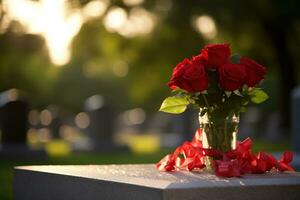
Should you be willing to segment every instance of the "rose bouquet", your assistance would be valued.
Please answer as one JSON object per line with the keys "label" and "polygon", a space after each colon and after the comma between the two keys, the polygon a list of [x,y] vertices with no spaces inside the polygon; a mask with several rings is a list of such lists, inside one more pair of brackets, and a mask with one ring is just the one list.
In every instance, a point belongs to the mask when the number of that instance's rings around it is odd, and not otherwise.
{"label": "rose bouquet", "polygon": [[186,58],[174,68],[171,79],[168,84],[172,91],[175,95],[164,100],[161,106],[160,111],[176,114],[183,113],[190,103],[195,109],[201,109],[201,116],[208,114],[210,118],[218,115],[222,116],[227,115],[234,114],[238,115],[240,112],[244,112],[249,102],[257,103],[261,103],[267,99],[268,95],[260,88],[255,87],[263,80],[266,71],[265,67],[248,58],[240,56],[236,54],[231,56],[229,44],[217,44],[204,47],[199,55],[195,56],[190,60]]}
{"label": "rose bouquet", "polygon": [[[259,64],[253,60],[236,54],[232,55],[229,44],[212,44],[204,47],[199,54],[191,59],[186,58],[175,67],[171,79],[168,84],[174,95],[165,99],[160,107],[160,111],[176,114],[184,112],[189,104],[199,111],[199,120],[200,126],[192,142],[186,142],[181,146],[177,148],[173,155],[167,155],[164,159],[159,162],[157,166],[160,170],[170,171],[176,168],[180,169],[185,168],[189,170],[196,168],[200,169],[204,167],[217,170],[220,169],[230,171],[229,175],[225,173],[225,176],[236,176],[246,172],[258,172],[265,171],[278,166],[276,160],[271,155],[264,153],[257,155],[251,154],[251,140],[246,140],[241,143],[236,141],[236,135],[238,127],[240,113],[245,111],[250,102],[258,104],[264,102],[269,96],[258,86],[264,78],[266,71],[265,67]],[[260,163],[263,158],[265,167],[262,170],[257,164],[254,166],[250,163]],[[288,168],[291,161],[290,156],[287,163]],[[221,171],[216,173],[222,175]]]}

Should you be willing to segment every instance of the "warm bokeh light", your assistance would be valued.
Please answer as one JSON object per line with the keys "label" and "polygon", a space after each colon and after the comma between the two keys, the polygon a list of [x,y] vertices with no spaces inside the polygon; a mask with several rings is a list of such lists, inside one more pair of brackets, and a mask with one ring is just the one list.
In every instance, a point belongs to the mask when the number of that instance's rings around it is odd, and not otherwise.
{"label": "warm bokeh light", "polygon": [[50,129],[46,128],[40,128],[42,129],[38,129],[37,132],[38,140],[43,143],[47,143],[47,142],[51,141],[52,137]]}
{"label": "warm bokeh light", "polygon": [[122,8],[118,7],[114,7],[110,9],[104,19],[103,23],[107,30],[111,32],[115,32],[119,30],[123,27],[126,22],[127,18],[127,14],[125,10]]}
{"label": "warm bokeh light", "polygon": [[81,112],[77,114],[75,118],[75,123],[77,126],[78,127],[82,129],[87,128],[89,126],[90,122],[90,118],[88,114],[84,112]]}
{"label": "warm bokeh light", "polygon": [[27,132],[27,136],[26,134],[27,140],[27,144],[33,149],[37,149],[42,148],[42,146],[39,140],[37,130],[33,128],[30,128]]}
{"label": "warm bokeh light", "polygon": [[115,8],[111,8],[107,14],[104,19],[104,24],[107,30],[111,32],[116,32],[125,37],[129,38],[134,37],[138,35],[146,34],[150,33],[153,29],[155,24],[155,16],[151,13],[141,7],[135,7],[130,10],[129,15],[123,8],[117,7],[113,7]]}
{"label": "warm bokeh light", "polygon": [[35,126],[39,124],[40,119],[40,115],[38,111],[36,110],[31,110],[28,115],[28,120],[30,124]]}
{"label": "warm bokeh light", "polygon": [[40,116],[40,121],[42,125],[47,126],[51,124],[52,120],[52,115],[50,111],[45,109],[46,110],[41,111]]}
{"label": "warm bokeh light", "polygon": [[141,4],[145,1],[143,0],[123,0],[124,4],[126,4],[128,6],[136,6]]}
{"label": "warm bokeh light", "polygon": [[136,125],[140,124],[144,122],[146,118],[146,114],[144,110],[141,108],[133,108],[135,109],[128,110],[123,113],[123,119],[125,124],[130,126],[131,125]]}
{"label": "warm bokeh light", "polygon": [[65,156],[69,155],[72,151],[72,149],[69,143],[63,140],[54,140],[46,144],[45,149],[48,155],[53,156]]}
{"label": "warm bokeh light", "polygon": [[126,37],[134,37],[141,34],[146,34],[150,33],[153,30],[154,26],[154,19],[155,19],[154,15],[149,12],[143,8],[139,7],[134,7],[136,8],[131,9],[127,22],[123,28],[118,32],[122,35]]}
{"label": "warm bokeh light", "polygon": [[116,63],[113,67],[112,69],[115,76],[120,77],[124,77],[128,74],[129,68],[127,63],[123,61],[119,61],[121,62]]}
{"label": "warm bokeh light", "polygon": [[127,145],[132,152],[137,153],[143,153],[141,154],[148,153],[153,153],[157,151],[158,151],[161,146],[161,139],[159,135],[151,133],[147,133],[139,134],[128,130],[124,132],[120,132],[114,135],[114,142],[116,142],[116,144],[123,145]]}
{"label": "warm bokeh light", "polygon": [[211,17],[207,15],[201,15],[203,16],[199,16],[192,19],[192,24],[195,29],[196,30],[206,39],[211,39],[215,38],[217,34],[217,30],[214,19]]}
{"label": "warm bokeh light", "polygon": [[8,101],[16,101],[19,97],[19,91],[17,89],[13,88],[7,91],[7,97]]}
{"label": "warm bokeh light", "polygon": [[64,125],[60,126],[59,130],[59,134],[61,138],[69,142],[70,142],[74,143],[79,141],[81,137],[81,134],[77,128],[72,126],[67,125]]}
{"label": "warm bokeh light", "polygon": [[109,0],[93,0],[95,1],[91,1],[84,6],[82,10],[83,15],[85,18],[94,17],[99,17],[103,15],[107,8],[109,4]]}

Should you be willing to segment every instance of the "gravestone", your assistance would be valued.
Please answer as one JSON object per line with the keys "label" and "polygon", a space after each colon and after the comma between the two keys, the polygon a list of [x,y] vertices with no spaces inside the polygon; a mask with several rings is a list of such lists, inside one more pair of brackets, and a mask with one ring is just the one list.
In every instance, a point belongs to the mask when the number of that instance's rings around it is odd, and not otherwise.
{"label": "gravestone", "polygon": [[61,117],[58,115],[54,117],[50,125],[50,127],[52,134],[54,138],[59,138],[60,136],[59,131],[60,133],[60,129],[63,124]]}
{"label": "gravestone", "polygon": [[294,160],[293,164],[294,168],[300,170],[300,87],[296,87],[292,92],[291,99],[291,117],[292,123],[291,121],[292,129],[292,133],[291,137],[292,141],[291,140],[292,146],[292,148],[294,152]]}
{"label": "gravestone", "polygon": [[90,118],[90,125],[88,129],[89,132],[92,137],[93,138],[97,140],[105,139],[109,139],[111,138],[114,131],[114,116],[112,112],[112,109],[108,106],[104,106],[96,110],[89,112]]}
{"label": "gravestone", "polygon": [[29,160],[33,158],[40,158],[44,159],[46,157],[46,153],[42,150],[32,150],[28,147],[26,142],[27,138],[28,124],[28,118],[29,108],[27,102],[23,100],[13,100],[8,102],[1,106],[0,111],[0,120],[1,138],[0,159],[7,159],[22,160],[26,159]]}
{"label": "gravestone", "polygon": [[104,105],[104,106],[98,109],[89,112],[90,120],[90,124],[88,128],[87,129],[89,135],[94,145],[94,149],[97,150],[103,150],[115,148],[112,141],[112,137],[114,132],[114,115],[112,110],[110,106],[108,106]]}
{"label": "gravestone", "polygon": [[26,142],[26,135],[28,128],[27,119],[29,110],[26,101],[17,100],[16,101],[12,101],[7,103],[3,106],[1,108],[1,118],[0,122],[1,120],[0,126],[2,134],[2,139],[1,137],[2,143],[3,145],[20,144],[25,144]]}
{"label": "gravestone", "polygon": [[292,92],[292,99],[291,108],[292,118],[291,116],[292,122],[292,144],[293,150],[297,152],[298,153],[300,153],[300,87],[296,87]]}
{"label": "gravestone", "polygon": [[117,200],[184,200],[220,200],[238,200],[242,199],[249,200],[256,200],[260,199],[269,200],[300,200],[300,173],[296,172],[288,173],[279,173],[275,172],[257,175],[246,175],[241,178],[220,178],[211,173],[198,171],[193,172],[183,171],[178,171],[170,173],[158,171],[153,164],[140,164],[138,165],[97,165],[75,166],[33,166],[15,167],[14,188],[14,200],[35,200],[39,199],[48,200],[59,200],[68,199],[77,200],[81,199],[90,200],[94,199]]}
{"label": "gravestone", "polygon": [[87,129],[88,134],[93,144],[94,148],[94,150],[102,150],[113,149],[114,147],[112,140],[112,136],[114,132],[114,127],[115,117],[112,106],[110,106],[109,102],[105,101],[103,96],[99,94],[96,94],[86,99],[84,105],[85,109],[87,112],[90,118],[90,123]]}
{"label": "gravestone", "polygon": [[172,118],[174,118],[173,131],[174,132],[180,133],[183,136],[184,140],[188,140],[194,136],[194,130],[199,127],[198,112],[196,112],[192,109],[187,109],[182,115],[178,115],[174,117]]}

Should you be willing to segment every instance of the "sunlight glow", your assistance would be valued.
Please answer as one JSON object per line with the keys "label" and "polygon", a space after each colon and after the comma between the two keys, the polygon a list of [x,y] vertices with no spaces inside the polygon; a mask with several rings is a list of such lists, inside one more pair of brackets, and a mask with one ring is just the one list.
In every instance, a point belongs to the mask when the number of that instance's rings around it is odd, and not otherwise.
{"label": "sunlight glow", "polygon": [[204,38],[208,39],[212,39],[215,38],[217,34],[217,30],[214,19],[211,17],[207,15],[202,15],[197,17],[192,20],[192,24],[196,31],[197,30]]}
{"label": "sunlight glow", "polygon": [[105,11],[109,3],[109,0],[97,0],[89,2],[86,6],[81,9],[72,9],[68,0],[42,0],[38,1],[22,0],[3,0],[3,8],[6,14],[5,22],[15,20],[19,22],[24,26],[25,32],[33,34],[40,34],[45,38],[46,44],[49,50],[49,55],[53,63],[58,66],[66,64],[70,59],[71,51],[70,46],[73,38],[79,31],[83,23],[93,17],[102,15]]}

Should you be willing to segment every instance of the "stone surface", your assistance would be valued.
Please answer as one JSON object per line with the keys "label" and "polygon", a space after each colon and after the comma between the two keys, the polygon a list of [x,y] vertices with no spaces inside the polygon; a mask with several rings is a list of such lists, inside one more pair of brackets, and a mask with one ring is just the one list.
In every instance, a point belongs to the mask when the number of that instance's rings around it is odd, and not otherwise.
{"label": "stone surface", "polygon": [[229,200],[241,199],[245,200],[266,199],[270,199],[274,200],[279,199],[300,199],[300,173],[269,173],[262,175],[246,175],[241,178],[221,178],[209,173],[200,171],[196,172],[179,171],[170,173],[157,171],[154,164],[143,164],[139,165],[95,165],[73,166],[33,166],[15,167],[14,188],[14,200],[57,199],[73,199],[71,200],[83,199],[87,200],[94,199],[102,199],[113,200],[120,199],[125,200],[129,199],[158,200],[196,200],[208,199],[212,200],[217,199]]}

